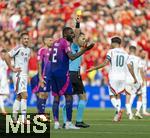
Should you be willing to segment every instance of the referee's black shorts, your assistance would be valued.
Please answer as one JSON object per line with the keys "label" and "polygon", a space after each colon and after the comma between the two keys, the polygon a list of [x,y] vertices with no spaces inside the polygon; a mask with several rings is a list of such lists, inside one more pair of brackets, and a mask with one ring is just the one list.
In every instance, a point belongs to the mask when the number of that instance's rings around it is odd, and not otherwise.
{"label": "referee's black shorts", "polygon": [[85,93],[85,91],[81,76],[79,72],[77,71],[70,71],[70,79],[73,89],[73,95],[77,94],[81,94]]}

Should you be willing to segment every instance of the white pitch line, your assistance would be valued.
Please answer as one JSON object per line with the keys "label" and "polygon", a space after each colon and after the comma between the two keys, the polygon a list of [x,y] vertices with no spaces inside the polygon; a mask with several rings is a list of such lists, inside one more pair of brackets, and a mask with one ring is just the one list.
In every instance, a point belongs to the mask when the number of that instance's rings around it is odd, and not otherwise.
{"label": "white pitch line", "polygon": [[75,134],[93,134],[91,135],[96,134],[115,134],[128,135],[133,135],[131,136],[136,135],[150,135],[150,133],[140,132],[130,132],[132,133],[126,132],[122,133],[121,131],[121,133],[112,131],[103,131],[105,132],[100,131],[96,132],[98,131],[94,132],[96,131],[87,131],[89,132],[85,131],[79,131],[81,132],[77,131],[75,133],[75,131],[51,131],[51,133],[56,133],[54,134],[58,133],[57,134],[63,133],[64,134],[66,132],[67,135],[68,133]]}

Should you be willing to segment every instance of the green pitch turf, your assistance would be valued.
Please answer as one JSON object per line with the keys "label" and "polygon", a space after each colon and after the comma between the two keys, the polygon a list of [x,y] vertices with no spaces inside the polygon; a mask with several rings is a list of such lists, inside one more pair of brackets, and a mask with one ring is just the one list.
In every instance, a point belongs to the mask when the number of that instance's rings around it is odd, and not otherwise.
{"label": "green pitch turf", "polygon": [[[89,124],[90,124],[90,127],[88,128],[82,128],[79,130],[67,130],[63,129],[59,130],[54,130],[53,128],[54,122],[51,123],[50,136],[50,138],[150,138],[150,117],[143,117],[145,118],[138,120],[140,119],[132,120],[128,120],[125,112],[123,113],[123,117],[121,122],[112,122],[112,119],[114,115],[114,110],[110,109],[86,109],[84,116],[84,121]],[[29,107],[28,112],[33,113],[31,112],[35,113],[36,111],[36,109],[34,108],[30,108]],[[73,113],[73,122],[75,122],[76,110],[74,110]],[[60,112],[60,122],[62,125],[62,118],[61,109]],[[51,115],[51,119],[52,117],[52,112],[49,110],[51,109],[47,109],[46,113],[50,111]],[[11,109],[8,110],[11,111]]]}
{"label": "green pitch turf", "polygon": [[[111,109],[86,109],[86,111],[84,117],[84,121],[89,124],[90,124],[90,128],[83,128],[79,130],[64,130],[66,129],[58,130],[54,130],[53,127],[53,123],[51,123],[51,138],[149,138],[150,136],[150,117],[144,117],[144,119],[138,120],[140,119],[132,120],[132,121],[127,119],[126,113],[124,111],[123,117],[121,122],[112,122],[112,119],[114,115],[114,111]],[[62,122],[62,118],[60,114],[60,117],[61,124]],[[73,119],[75,118],[75,110],[73,113],[74,116]]]}

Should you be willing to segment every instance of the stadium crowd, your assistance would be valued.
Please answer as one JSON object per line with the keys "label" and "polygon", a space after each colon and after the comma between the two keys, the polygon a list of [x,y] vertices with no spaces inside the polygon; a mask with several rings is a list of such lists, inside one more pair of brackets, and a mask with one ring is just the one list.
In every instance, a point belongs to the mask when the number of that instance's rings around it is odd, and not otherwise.
{"label": "stadium crowd", "polygon": [[[82,73],[83,80],[86,82],[95,82],[99,84],[101,82],[107,82],[107,68],[100,71],[96,71],[88,74],[84,71],[94,65],[97,65],[103,61],[109,48],[109,42],[111,37],[115,35],[122,37],[124,43],[124,47],[127,47],[131,40],[136,42],[137,45],[147,51],[147,59],[150,63],[150,0],[93,0],[83,1],[77,0],[72,0],[71,2],[68,0],[56,0],[52,1],[48,0],[23,0],[2,0],[0,3],[0,49],[4,48],[8,50],[17,45],[19,33],[25,30],[28,31],[31,39],[32,54],[29,65],[30,72],[37,72],[37,65],[36,53],[37,49],[41,46],[41,39],[43,35],[47,34],[51,34],[54,38],[59,38],[61,35],[61,31],[64,26],[69,26],[74,27],[73,19],[76,15],[77,10],[81,10],[81,28],[88,38],[92,39],[97,42],[96,46],[92,50],[92,52],[88,52],[83,56]],[[149,77],[150,75],[150,71],[148,71]]]}

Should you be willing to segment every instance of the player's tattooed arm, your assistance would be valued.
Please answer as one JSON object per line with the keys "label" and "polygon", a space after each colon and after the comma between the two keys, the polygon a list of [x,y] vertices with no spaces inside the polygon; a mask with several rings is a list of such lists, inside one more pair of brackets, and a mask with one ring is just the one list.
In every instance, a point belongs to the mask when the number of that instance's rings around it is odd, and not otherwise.
{"label": "player's tattooed arm", "polygon": [[11,58],[7,52],[4,57],[4,59],[6,63],[11,70],[16,73],[19,72],[21,72],[21,69],[19,68],[14,68],[11,63]]}
{"label": "player's tattooed arm", "polygon": [[69,59],[74,60],[82,55],[87,51],[91,49],[95,44],[96,43],[91,43],[91,44],[87,46],[87,47],[82,49],[82,50],[77,53],[73,54],[70,50],[67,54],[69,58]]}
{"label": "player's tattooed arm", "polygon": [[106,58],[105,61],[101,64],[97,66],[87,70],[87,72],[91,72],[91,71],[100,69],[106,66],[109,62],[108,58],[107,60]]}
{"label": "player's tattooed arm", "polygon": [[127,64],[128,69],[134,80],[134,83],[137,83],[137,80],[135,76],[134,70],[131,64]]}

